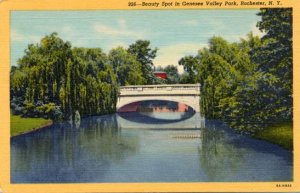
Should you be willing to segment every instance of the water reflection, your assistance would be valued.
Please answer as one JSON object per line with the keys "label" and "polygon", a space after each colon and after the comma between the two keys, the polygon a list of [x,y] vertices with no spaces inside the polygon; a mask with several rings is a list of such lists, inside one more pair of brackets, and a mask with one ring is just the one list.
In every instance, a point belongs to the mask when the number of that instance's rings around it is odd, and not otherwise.
{"label": "water reflection", "polygon": [[[123,118],[117,114],[82,119],[79,127],[68,123],[57,124],[37,132],[12,138],[11,143],[11,183],[40,183],[87,182],[175,182],[190,181],[194,182],[251,181],[292,181],[292,153],[275,145],[236,134],[222,123],[217,121],[206,121],[206,128],[201,128],[196,124],[200,115],[196,113],[191,117],[199,117],[196,119],[188,119],[172,123],[139,123]],[[166,115],[161,112],[155,112],[157,117]],[[153,130],[151,126],[155,126],[161,130]]]}
{"label": "water reflection", "polygon": [[229,176],[234,176],[243,162],[245,157],[243,156],[245,152],[237,152],[235,148],[230,145],[227,140],[228,140],[228,134],[224,130],[216,129],[216,123],[212,124],[207,124],[207,128],[202,129],[201,135],[202,139],[202,146],[200,146],[198,150],[199,152],[199,158],[201,166],[205,172],[207,176],[207,181],[222,181]]}
{"label": "water reflection", "polygon": [[78,129],[75,125],[67,123],[53,125],[47,129],[26,135],[17,137],[12,139],[12,174],[16,174],[12,177],[12,182],[16,181],[31,182],[66,182],[75,180],[84,181],[101,181],[101,173],[105,174],[106,170],[100,171],[96,178],[93,178],[93,172],[99,168],[107,168],[113,162],[120,163],[127,157],[135,154],[139,149],[139,140],[138,136],[132,135],[121,134],[121,130],[117,127],[116,116],[95,117],[82,120]]}
{"label": "water reflection", "polygon": [[199,113],[195,113],[169,112],[152,112],[148,114],[144,113],[136,112],[129,112],[127,113],[117,113],[117,121],[120,128],[126,128],[149,129],[155,129],[157,130],[162,129],[166,130],[167,129],[171,130],[174,129],[176,130],[181,129],[187,130],[194,129],[201,129],[204,125],[201,117]]}
{"label": "water reflection", "polygon": [[174,123],[183,121],[192,117],[195,113],[193,112],[189,113],[175,112],[166,112],[162,113],[152,112],[129,112],[125,113],[118,113],[119,116],[123,118],[132,122],[134,122],[146,124],[152,124],[154,123],[159,124]]}
{"label": "water reflection", "polygon": [[207,181],[292,181],[292,153],[277,146],[260,140],[256,140],[245,136],[238,135],[235,133],[223,123],[219,121],[206,121],[206,128],[201,130],[201,135],[202,145],[198,147],[200,165],[205,172],[207,177]]}

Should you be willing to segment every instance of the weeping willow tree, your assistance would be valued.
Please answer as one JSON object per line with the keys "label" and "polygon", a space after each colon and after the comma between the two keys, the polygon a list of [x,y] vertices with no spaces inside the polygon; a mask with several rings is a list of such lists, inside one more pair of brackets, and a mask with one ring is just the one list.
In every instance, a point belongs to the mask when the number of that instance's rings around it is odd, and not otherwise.
{"label": "weeping willow tree", "polygon": [[31,44],[25,51],[25,55],[19,59],[17,67],[13,67],[11,71],[11,84],[10,86],[12,113],[19,114],[26,116],[44,116],[55,119],[62,119],[72,117],[77,110],[84,116],[111,113],[115,111],[118,90],[117,77],[112,68],[108,63],[108,57],[98,48],[72,48],[70,42],[65,42],[56,35],[58,34],[54,33],[44,37],[39,44]]}

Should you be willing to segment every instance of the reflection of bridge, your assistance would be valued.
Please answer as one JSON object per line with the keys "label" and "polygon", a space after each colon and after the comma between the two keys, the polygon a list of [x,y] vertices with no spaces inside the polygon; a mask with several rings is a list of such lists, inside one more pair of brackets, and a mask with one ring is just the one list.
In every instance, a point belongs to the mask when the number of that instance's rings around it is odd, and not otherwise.
{"label": "reflection of bridge", "polygon": [[[152,123],[147,123],[139,122],[132,120],[132,117],[126,117],[120,116],[118,113],[117,118],[117,122],[119,127],[125,129],[123,128],[146,129],[167,129],[178,130],[176,129],[183,130],[187,130],[204,128],[205,126],[205,122],[204,118],[200,116],[200,113],[195,113],[189,118],[177,121],[172,121],[164,123],[160,123],[158,119],[157,122],[153,121]],[[163,115],[165,113],[162,113],[162,117]],[[142,118],[138,118],[136,119],[140,119]]]}
{"label": "reflection of bridge", "polygon": [[195,112],[200,112],[200,84],[176,84],[172,85],[149,85],[127,86],[123,86],[120,88],[120,92],[117,104],[117,110],[126,105],[134,102],[150,100],[164,100],[177,102],[185,104],[193,108]]}

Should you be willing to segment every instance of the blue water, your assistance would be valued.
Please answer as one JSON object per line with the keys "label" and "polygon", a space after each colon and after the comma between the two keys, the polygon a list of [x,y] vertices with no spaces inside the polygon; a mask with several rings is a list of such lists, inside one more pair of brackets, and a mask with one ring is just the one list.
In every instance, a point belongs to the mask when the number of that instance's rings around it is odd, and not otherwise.
{"label": "blue water", "polygon": [[[267,142],[236,134],[219,121],[210,121],[206,120],[204,128],[199,128],[195,115],[191,115],[191,119],[174,112],[174,121],[171,114],[157,113],[150,113],[147,121],[147,114],[132,113],[120,115],[116,114],[82,119],[77,125],[66,122],[54,125],[36,132],[11,138],[11,183],[65,183],[88,182],[218,182],[227,182],[238,181],[242,182],[255,181],[293,181],[293,157],[292,152]],[[164,116],[168,117],[167,121],[162,121]],[[184,117],[181,122],[179,117]]]}

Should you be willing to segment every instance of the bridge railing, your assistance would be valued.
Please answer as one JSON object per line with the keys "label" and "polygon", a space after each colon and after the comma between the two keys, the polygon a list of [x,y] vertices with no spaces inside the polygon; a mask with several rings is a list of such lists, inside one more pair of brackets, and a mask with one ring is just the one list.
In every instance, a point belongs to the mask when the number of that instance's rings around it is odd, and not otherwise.
{"label": "bridge railing", "polygon": [[200,84],[178,84],[174,85],[139,85],[125,86],[121,86],[120,89],[121,93],[123,91],[141,91],[158,90],[164,90],[168,91],[175,90],[194,90],[199,91],[200,89]]}

